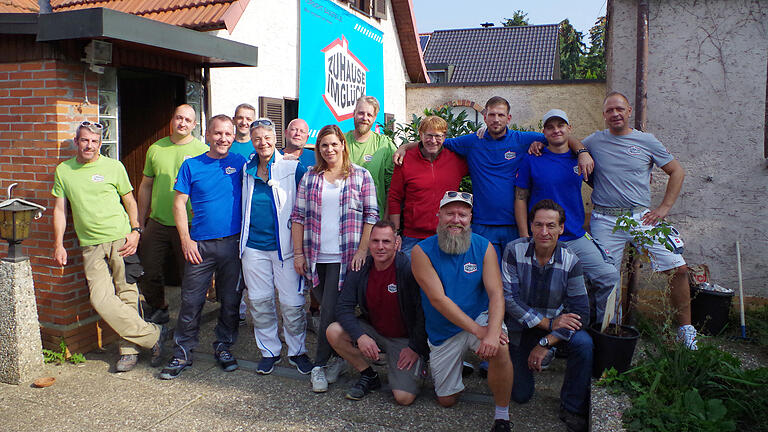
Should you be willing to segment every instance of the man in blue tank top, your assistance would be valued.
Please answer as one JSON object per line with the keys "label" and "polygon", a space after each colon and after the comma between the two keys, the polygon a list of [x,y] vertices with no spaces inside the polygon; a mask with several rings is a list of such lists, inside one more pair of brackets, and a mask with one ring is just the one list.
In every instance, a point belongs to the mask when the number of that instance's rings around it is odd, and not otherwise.
{"label": "man in blue tank top", "polygon": [[438,219],[437,234],[418,243],[412,250],[412,272],[422,291],[422,305],[430,350],[430,365],[439,404],[445,407],[454,405],[464,387],[462,380],[462,355],[470,348],[489,363],[488,382],[495,401],[495,419],[492,431],[507,431],[511,429],[508,409],[512,386],[513,371],[508,349],[499,347],[509,342],[503,324],[504,302],[500,271],[495,250],[488,240],[471,232],[471,224],[473,195],[463,192],[447,191],[441,201]]}

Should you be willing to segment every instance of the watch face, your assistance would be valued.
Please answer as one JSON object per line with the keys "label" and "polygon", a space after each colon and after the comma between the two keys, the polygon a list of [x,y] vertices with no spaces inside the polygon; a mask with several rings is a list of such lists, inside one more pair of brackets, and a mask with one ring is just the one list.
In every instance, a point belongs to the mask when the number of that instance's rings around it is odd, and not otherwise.
{"label": "watch face", "polygon": [[547,338],[546,337],[542,337],[539,342],[539,345],[543,347],[548,347],[549,343]]}

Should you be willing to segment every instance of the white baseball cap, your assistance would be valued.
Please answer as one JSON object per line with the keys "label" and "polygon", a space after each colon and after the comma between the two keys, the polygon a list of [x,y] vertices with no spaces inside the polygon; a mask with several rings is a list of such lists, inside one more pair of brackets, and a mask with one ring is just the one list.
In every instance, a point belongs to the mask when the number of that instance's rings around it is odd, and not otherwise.
{"label": "white baseball cap", "polygon": [[560,118],[564,120],[568,124],[570,124],[569,120],[566,114],[563,110],[557,109],[551,109],[543,116],[542,121],[542,125],[546,125],[547,121],[552,118]]}

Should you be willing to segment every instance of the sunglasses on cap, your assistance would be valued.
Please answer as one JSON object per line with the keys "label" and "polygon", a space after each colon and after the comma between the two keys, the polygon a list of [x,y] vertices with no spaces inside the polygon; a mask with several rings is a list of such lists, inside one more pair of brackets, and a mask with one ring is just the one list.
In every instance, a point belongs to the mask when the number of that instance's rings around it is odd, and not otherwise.
{"label": "sunglasses on cap", "polygon": [[473,197],[471,193],[453,191],[449,191],[445,193],[448,198],[460,197],[465,200],[467,200],[471,202],[473,201]]}

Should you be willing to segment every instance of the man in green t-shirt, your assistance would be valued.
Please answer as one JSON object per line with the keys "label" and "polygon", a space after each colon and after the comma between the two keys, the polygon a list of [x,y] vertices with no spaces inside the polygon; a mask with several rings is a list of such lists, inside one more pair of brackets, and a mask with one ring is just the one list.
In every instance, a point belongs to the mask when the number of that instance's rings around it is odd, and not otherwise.
{"label": "man in green t-shirt", "polygon": [[168,304],[165,298],[164,263],[168,252],[171,251],[180,272],[184,269],[184,262],[179,235],[175,225],[172,209],[172,205],[175,194],[173,189],[179,169],[184,160],[197,156],[208,151],[208,147],[192,135],[196,122],[196,112],[191,106],[184,104],[177,107],[171,119],[172,135],[161,139],[151,145],[147,151],[142,179],[138,192],[138,220],[142,238],[139,252],[145,273],[138,284],[147,303],[152,308],[147,312],[148,320],[155,323],[163,324],[169,321]]}
{"label": "man in green t-shirt", "polygon": [[82,122],[75,135],[76,157],[57,165],[52,193],[55,198],[54,216],[54,261],[62,267],[67,264],[67,251],[64,245],[68,201],[71,208],[75,229],[82,251],[84,269],[92,305],[101,318],[121,336],[120,351],[121,356],[115,367],[118,372],[130,371],[138,361],[137,345],[152,350],[151,364],[156,367],[161,361],[163,327],[146,322],[138,314],[139,294],[135,283],[130,283],[127,279],[131,272],[126,270],[133,258],[136,251],[140,235],[137,217],[137,206],[126,170],[120,162],[100,155],[102,126],[98,123]]}
{"label": "man in green t-shirt", "polygon": [[351,162],[367,169],[373,178],[375,186],[380,215],[382,219],[387,213],[387,193],[390,184],[394,166],[392,156],[397,148],[389,137],[376,133],[372,129],[379,111],[379,103],[375,97],[369,96],[363,96],[357,101],[354,113],[354,129],[346,133],[345,137]]}

